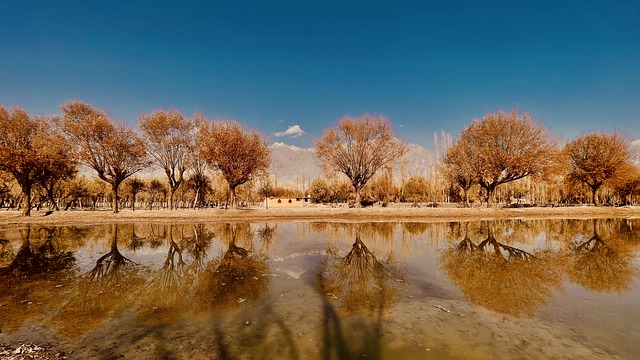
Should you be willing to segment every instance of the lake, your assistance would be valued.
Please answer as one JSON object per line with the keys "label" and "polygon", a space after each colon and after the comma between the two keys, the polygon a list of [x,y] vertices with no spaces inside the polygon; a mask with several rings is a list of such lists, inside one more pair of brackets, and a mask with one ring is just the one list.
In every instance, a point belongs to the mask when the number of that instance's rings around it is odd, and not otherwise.
{"label": "lake", "polygon": [[161,224],[154,223],[77,226],[0,225],[0,344],[36,343],[74,358],[199,359],[625,359],[640,358],[640,219],[594,219],[590,220],[516,220],[434,223],[402,222],[304,222]]}

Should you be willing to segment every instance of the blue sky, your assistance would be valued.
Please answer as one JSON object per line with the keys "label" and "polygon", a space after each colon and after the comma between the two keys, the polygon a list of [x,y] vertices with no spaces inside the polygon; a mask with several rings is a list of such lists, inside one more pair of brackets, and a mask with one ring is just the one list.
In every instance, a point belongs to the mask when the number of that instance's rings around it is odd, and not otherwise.
{"label": "blue sky", "polygon": [[498,109],[527,111],[566,141],[584,132],[618,129],[633,139],[640,138],[640,1],[263,1],[23,1],[0,2],[0,105],[19,105],[34,115],[58,113],[60,104],[69,99],[81,99],[135,126],[137,114],[159,108],[177,108],[189,115],[198,110],[211,117],[233,118],[270,135],[272,140],[306,147],[345,114],[357,116],[367,112],[389,116],[400,138],[432,148],[432,133],[444,130],[454,136],[473,119]]}

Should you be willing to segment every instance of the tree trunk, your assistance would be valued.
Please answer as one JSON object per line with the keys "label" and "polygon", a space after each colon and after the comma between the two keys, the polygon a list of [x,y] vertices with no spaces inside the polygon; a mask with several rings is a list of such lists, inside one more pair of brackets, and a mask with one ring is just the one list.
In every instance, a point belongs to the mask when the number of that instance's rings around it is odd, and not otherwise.
{"label": "tree trunk", "polygon": [[174,199],[175,190],[173,186],[172,187],[170,183],[169,190],[169,210],[175,210]]}
{"label": "tree trunk", "polygon": [[194,205],[193,207],[197,209],[201,208],[201,205],[199,200],[200,194],[200,189],[199,186],[196,190],[194,197]]}
{"label": "tree trunk", "polygon": [[469,207],[469,201],[468,192],[468,188],[463,188],[464,200],[464,207],[467,208]]}
{"label": "tree trunk", "polygon": [[55,198],[53,189],[46,189],[46,190],[48,197],[52,204],[52,210],[59,211],[59,206]]}
{"label": "tree trunk", "polygon": [[31,212],[31,187],[29,186],[23,186],[24,203],[22,215],[28,217],[30,216]]}
{"label": "tree trunk", "polygon": [[229,208],[232,209],[237,209],[237,201],[236,186],[233,186],[229,185],[229,198],[230,196],[229,203]]}
{"label": "tree trunk", "polygon": [[358,186],[354,184],[355,194],[355,202],[354,206],[357,208],[361,208],[361,199],[360,192],[361,188]]}
{"label": "tree trunk", "polygon": [[494,185],[487,185],[482,187],[486,190],[485,202],[486,200],[487,208],[489,208],[491,207],[491,196],[496,186]]}
{"label": "tree trunk", "polygon": [[599,187],[592,187],[592,202],[594,206],[599,206],[599,204],[597,196],[597,191]]}
{"label": "tree trunk", "polygon": [[117,214],[118,212],[118,206],[119,198],[118,193],[119,187],[119,183],[115,182],[114,182],[112,186],[112,196],[113,194],[112,201],[112,206],[113,214]]}

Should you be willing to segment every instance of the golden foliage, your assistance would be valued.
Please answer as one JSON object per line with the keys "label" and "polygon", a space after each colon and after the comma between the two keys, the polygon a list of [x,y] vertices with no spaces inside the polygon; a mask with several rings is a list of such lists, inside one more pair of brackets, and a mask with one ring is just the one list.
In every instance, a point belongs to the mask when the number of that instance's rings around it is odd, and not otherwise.
{"label": "golden foliage", "polygon": [[190,152],[194,145],[194,128],[193,123],[190,119],[186,119],[179,111],[173,110],[166,111],[162,109],[158,109],[150,114],[140,114],[138,118],[139,126],[143,133],[143,139],[145,143],[147,151],[151,156],[157,165],[165,171],[169,185],[169,207],[173,210],[173,197],[175,192],[182,183],[184,178],[184,174],[188,167]]}
{"label": "golden foliage", "polygon": [[350,179],[356,193],[356,206],[360,207],[360,189],[382,168],[391,165],[406,153],[406,147],[403,142],[396,138],[388,119],[381,116],[366,114],[357,118],[346,116],[340,120],[336,126],[325,131],[322,137],[314,141],[317,157],[326,171],[335,171],[343,173]]}
{"label": "golden foliage", "polygon": [[560,288],[562,284],[564,262],[559,254],[549,251],[542,251],[531,254],[519,249],[498,242],[491,233],[486,239],[477,245],[466,236],[457,246],[448,248],[441,257],[445,273],[451,280],[459,286],[466,298],[479,305],[501,313],[513,315],[533,315],[541,305],[545,304],[555,288]]}
{"label": "golden foliage", "polygon": [[231,195],[230,207],[237,208],[236,187],[249,181],[268,169],[270,161],[270,154],[268,146],[268,140],[256,130],[247,130],[235,121],[218,121],[216,122],[206,122],[201,125],[197,138],[200,155],[209,165],[221,172],[228,184]]}
{"label": "golden foliage", "polygon": [[[377,314],[389,308],[393,302],[398,289],[406,286],[404,275],[390,259],[380,260],[369,250],[360,237],[361,232],[357,231],[355,241],[349,253],[345,256],[341,256],[330,248],[319,267],[317,277],[317,291],[348,313],[357,313],[362,312],[372,314]],[[390,229],[386,227],[378,230],[384,233],[389,233]],[[378,231],[372,228],[368,230]]]}
{"label": "golden foliage", "polygon": [[616,133],[609,134],[605,133],[590,133],[579,137],[566,145],[565,151],[569,160],[569,168],[568,177],[584,183],[592,189],[592,201],[594,205],[598,205],[597,191],[605,182],[613,181],[622,175],[627,166],[629,166],[632,155],[628,140],[622,136]]}
{"label": "golden foliage", "polygon": [[466,187],[473,183],[479,183],[486,191],[486,201],[489,202],[491,195],[497,186],[529,176],[544,177],[557,171],[560,153],[556,139],[552,138],[548,129],[530,117],[527,113],[520,115],[516,109],[508,113],[500,110],[495,114],[488,114],[480,120],[474,119],[472,123],[461,131],[460,137],[448,151],[445,161],[449,178],[462,187]]}
{"label": "golden foliage", "polygon": [[61,127],[69,140],[75,147],[77,157],[79,161],[97,172],[98,177],[111,185],[113,194],[113,212],[118,213],[118,189],[122,181],[146,167],[149,163],[143,142],[138,137],[133,130],[122,123],[112,123],[104,112],[78,100],[74,100],[61,104],[62,116],[59,122]]}
{"label": "golden foliage", "polygon": [[31,207],[31,190],[37,182],[47,185],[75,175],[76,167],[69,147],[62,137],[52,129],[47,119],[41,118],[34,119],[25,110],[15,106],[10,112],[0,105],[0,170],[11,174],[19,185],[25,197],[25,203],[22,215],[29,216]]}

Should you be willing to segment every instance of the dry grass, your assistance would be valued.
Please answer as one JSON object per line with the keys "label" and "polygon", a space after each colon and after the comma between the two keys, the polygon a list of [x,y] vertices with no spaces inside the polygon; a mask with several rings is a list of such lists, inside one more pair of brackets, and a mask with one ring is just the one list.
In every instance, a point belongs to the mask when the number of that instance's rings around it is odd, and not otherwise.
{"label": "dry grass", "polygon": [[109,211],[58,211],[46,217],[44,211],[33,211],[31,217],[23,217],[19,211],[0,211],[0,224],[83,224],[106,223],[137,223],[141,222],[164,223],[221,222],[247,221],[251,222],[264,221],[356,221],[360,222],[377,221],[400,221],[435,222],[465,220],[475,221],[482,220],[523,218],[528,219],[567,218],[577,219],[582,218],[608,218],[613,217],[640,218],[640,207],[597,207],[587,206],[546,208],[539,207],[514,209],[498,208],[462,208],[450,207],[428,208],[414,208],[401,205],[383,208],[379,207],[358,209],[334,208],[317,205],[307,207],[267,209],[254,207],[244,210],[227,210],[215,209],[193,210],[141,210],[133,211],[126,209],[117,214],[113,214]]}

